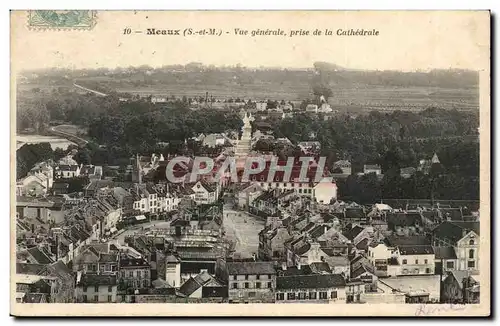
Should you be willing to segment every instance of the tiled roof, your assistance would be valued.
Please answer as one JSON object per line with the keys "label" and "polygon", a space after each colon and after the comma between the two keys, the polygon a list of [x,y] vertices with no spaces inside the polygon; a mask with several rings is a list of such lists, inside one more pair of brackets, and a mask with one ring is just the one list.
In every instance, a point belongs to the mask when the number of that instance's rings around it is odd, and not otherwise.
{"label": "tiled roof", "polygon": [[34,248],[30,248],[27,250],[31,256],[35,259],[38,264],[49,264],[53,262],[53,260],[49,257],[42,251],[38,248],[36,247],[32,247]]}
{"label": "tiled roof", "polygon": [[16,273],[21,274],[39,275],[44,269],[45,271],[46,266],[42,264],[19,263],[18,263],[16,263]]}
{"label": "tiled roof", "polygon": [[309,265],[311,269],[312,273],[316,274],[325,273],[330,273],[332,272],[328,263],[324,262],[314,262],[316,263],[312,263]]}
{"label": "tiled roof", "polygon": [[122,258],[120,261],[120,268],[124,268],[131,267],[135,268],[146,267],[150,267],[149,263],[145,260],[144,259],[126,258]]}
{"label": "tiled roof", "polygon": [[225,264],[229,275],[243,275],[272,274],[276,273],[273,262],[229,262]]}
{"label": "tiled roof", "polygon": [[109,286],[113,286],[117,284],[117,279],[115,275],[92,274],[91,274],[85,274],[81,277],[79,285],[84,286],[98,286],[102,285]]}
{"label": "tiled roof", "polygon": [[300,268],[297,266],[288,267],[284,270],[279,270],[278,273],[279,276],[289,276],[304,275],[308,275],[312,274],[311,266],[307,265],[301,265]]}
{"label": "tiled roof", "polygon": [[431,239],[425,236],[402,236],[392,235],[387,237],[386,237],[385,241],[389,246],[408,245],[431,245]]}
{"label": "tiled roof", "polygon": [[387,219],[388,225],[393,227],[398,226],[416,226],[417,224],[422,225],[422,218],[420,214],[418,213],[391,213],[387,214]]}
{"label": "tiled roof", "polygon": [[346,283],[344,279],[341,275],[337,274],[313,274],[311,275],[305,275],[291,276],[277,277],[277,284],[276,288],[279,290],[296,289],[323,289],[339,287],[345,287]]}

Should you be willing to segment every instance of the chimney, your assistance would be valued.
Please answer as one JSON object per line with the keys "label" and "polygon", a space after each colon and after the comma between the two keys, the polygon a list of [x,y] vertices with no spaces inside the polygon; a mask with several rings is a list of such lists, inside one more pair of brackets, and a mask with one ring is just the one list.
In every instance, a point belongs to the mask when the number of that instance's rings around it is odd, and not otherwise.
{"label": "chimney", "polygon": [[286,262],[282,262],[281,267],[283,271],[286,271],[287,269],[287,263]]}
{"label": "chimney", "polygon": [[254,254],[253,252],[252,257],[255,262],[257,259],[257,257],[255,253]]}
{"label": "chimney", "polygon": [[299,261],[297,264],[297,269],[300,270],[301,270],[301,264]]}

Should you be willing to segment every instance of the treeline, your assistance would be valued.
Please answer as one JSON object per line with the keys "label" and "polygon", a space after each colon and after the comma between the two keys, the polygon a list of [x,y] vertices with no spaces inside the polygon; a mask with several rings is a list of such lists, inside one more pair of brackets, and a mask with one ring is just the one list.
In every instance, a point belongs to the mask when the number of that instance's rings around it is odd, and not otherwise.
{"label": "treeline", "polygon": [[460,175],[462,174],[451,173],[436,175],[426,175],[420,172],[418,172],[409,178],[403,178],[397,174],[387,175],[380,179],[374,174],[360,175],[352,175],[345,179],[336,180],[339,195],[339,199],[346,201],[354,201],[361,204],[371,204],[385,198],[401,199],[414,198],[426,198],[436,200],[479,200],[479,177]]}

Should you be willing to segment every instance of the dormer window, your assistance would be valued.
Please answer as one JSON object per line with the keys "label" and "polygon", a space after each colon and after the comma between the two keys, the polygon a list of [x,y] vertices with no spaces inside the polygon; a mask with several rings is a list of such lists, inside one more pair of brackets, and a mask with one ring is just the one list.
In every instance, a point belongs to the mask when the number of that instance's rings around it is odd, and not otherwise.
{"label": "dormer window", "polygon": [[476,240],[473,239],[469,240],[469,245],[475,245],[475,241]]}

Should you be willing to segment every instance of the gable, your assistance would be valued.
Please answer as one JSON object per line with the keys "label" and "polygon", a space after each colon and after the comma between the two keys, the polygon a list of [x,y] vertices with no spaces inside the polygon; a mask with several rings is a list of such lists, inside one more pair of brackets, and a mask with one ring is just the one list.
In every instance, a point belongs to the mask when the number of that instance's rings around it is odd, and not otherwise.
{"label": "gable", "polygon": [[457,245],[469,245],[469,241],[472,239],[476,240],[475,241],[475,245],[478,245],[479,243],[479,235],[478,235],[473,231],[471,231],[467,234],[457,242]]}
{"label": "gable", "polygon": [[87,249],[82,253],[76,257],[74,259],[75,263],[81,263],[79,264],[88,263],[97,263],[99,258],[92,250]]}

